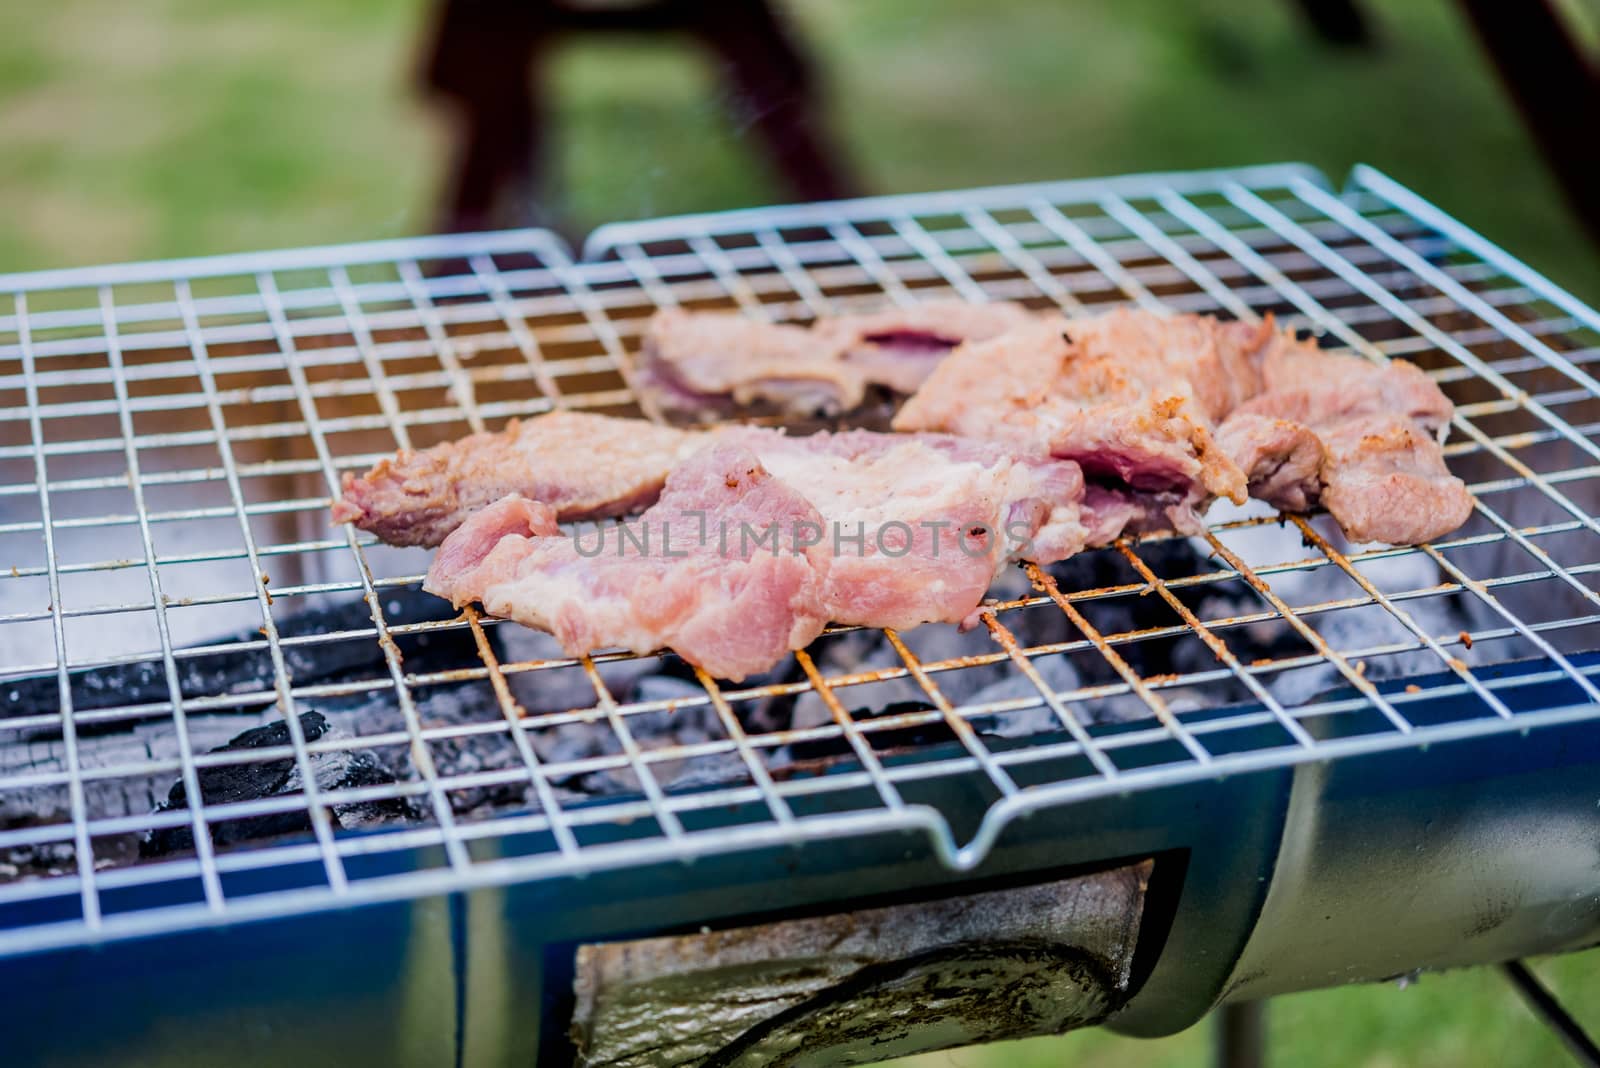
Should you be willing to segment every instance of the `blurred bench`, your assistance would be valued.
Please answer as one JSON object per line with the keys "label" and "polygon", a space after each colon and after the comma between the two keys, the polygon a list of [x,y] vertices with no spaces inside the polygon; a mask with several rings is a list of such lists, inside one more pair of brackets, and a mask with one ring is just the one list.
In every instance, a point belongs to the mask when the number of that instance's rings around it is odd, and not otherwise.
{"label": "blurred bench", "polygon": [[[552,45],[564,35],[600,33],[676,34],[698,43],[715,58],[737,123],[752,130],[790,198],[803,201],[833,199],[858,192],[848,167],[824,127],[815,75],[804,49],[768,0],[623,0],[440,0],[426,46],[423,79],[429,90],[450,102],[454,139],[447,183],[434,224],[439,231],[468,231],[529,224],[560,225],[548,201],[544,65]],[[1571,34],[1553,0],[1457,0],[1584,227],[1600,243],[1600,139],[1593,135],[1600,117],[1600,72]],[[1358,0],[1292,0],[1320,36],[1333,44],[1370,47],[1375,36]]]}
{"label": "blurred bench", "polygon": [[[1456,0],[1518,108],[1530,134],[1560,184],[1571,207],[1594,241],[1600,245],[1600,141],[1600,70],[1575,39],[1553,0]],[[1370,46],[1374,36],[1357,0],[1294,0],[1321,37],[1333,44]]]}
{"label": "blurred bench", "polygon": [[632,3],[584,3],[579,0],[444,0],[438,5],[425,52],[422,75],[426,88],[450,102],[455,140],[447,185],[434,223],[437,231],[456,232],[525,225],[560,225],[549,204],[545,65],[552,45],[567,34],[674,33],[698,43],[714,56],[738,125],[752,130],[791,198],[808,201],[841,198],[857,191],[836,146],[825,133],[814,71],[798,40],[766,0],[642,0]]}

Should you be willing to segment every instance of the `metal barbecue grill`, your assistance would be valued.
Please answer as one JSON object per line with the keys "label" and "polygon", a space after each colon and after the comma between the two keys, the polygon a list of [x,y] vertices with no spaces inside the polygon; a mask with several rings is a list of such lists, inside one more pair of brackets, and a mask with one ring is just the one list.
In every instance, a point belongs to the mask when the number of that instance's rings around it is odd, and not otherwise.
{"label": "metal barbecue grill", "polygon": [[[1597,634],[1600,315],[1385,176],[1359,167],[1341,193],[1311,168],[1286,165],[757,209],[601,227],[576,256],[550,232],[523,231],[0,276],[0,969],[15,1040],[53,1063],[117,1053],[121,1064],[200,1044],[270,1063],[298,1041],[384,1063],[570,1058],[569,1026],[599,1063],[611,948],[707,931],[760,931],[801,945],[814,919],[1090,881],[1133,922],[1104,944],[1100,999],[1079,1018],[1146,1035],[1186,1027],[1218,1002],[1600,942],[1600,664]],[[788,321],[950,295],[1090,313],[1115,304],[1282,319],[1371,358],[1406,357],[1427,369],[1458,402],[1446,456],[1476,493],[1476,515],[1452,537],[1413,549],[1347,545],[1327,518],[1217,508],[1205,538],[1145,537],[1000,585],[978,628],[870,634],[837,627],[771,676],[732,686],[663,655],[568,658],[541,637],[417,592],[427,558],[327,521],[342,472],[554,407],[651,416],[629,384],[644,321],[673,303]],[[760,1063],[769,1020],[731,1042],[719,1063]],[[355,992],[336,1024],[308,1018],[314,999]],[[185,1014],[183,1035],[154,1024],[168,1000]],[[98,1037],[81,1035],[82,1005],[97,1005]]]}

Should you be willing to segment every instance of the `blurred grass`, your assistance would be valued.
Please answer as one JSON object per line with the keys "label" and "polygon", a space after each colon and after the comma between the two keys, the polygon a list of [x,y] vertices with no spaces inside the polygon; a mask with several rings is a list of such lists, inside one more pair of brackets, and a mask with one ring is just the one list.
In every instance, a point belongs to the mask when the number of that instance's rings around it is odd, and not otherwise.
{"label": "blurred grass", "polygon": [[[1424,976],[1401,990],[1392,982],[1286,996],[1268,1003],[1268,1064],[1291,1068],[1445,1068],[1565,1066],[1572,1063],[1561,1045],[1524,1007],[1495,969],[1475,969]],[[891,1062],[892,1068],[1185,1068],[1211,1063],[1211,1024],[1207,1022],[1163,1040],[1128,1039],[1101,1030],[988,1046]],[[1592,1035],[1600,1031],[1600,950],[1536,962],[1534,970]]]}
{"label": "blurred grass", "polygon": [[[1340,179],[1354,161],[1375,163],[1582,295],[1600,299],[1600,254],[1583,239],[1449,0],[1370,1],[1383,40],[1372,53],[1326,49],[1305,30],[1287,0],[1018,0],[980,5],[948,0],[799,0],[791,5],[825,69],[838,128],[869,189],[890,191],[1301,159]],[[393,236],[425,227],[444,143],[437,117],[420,103],[411,76],[425,5],[419,0],[255,5],[219,0],[59,0],[55,3],[0,5],[0,236],[0,270]],[[554,60],[560,184],[575,233],[609,220],[780,200],[759,156],[726,120],[709,70],[682,42],[574,41]]]}
{"label": "blurred grass", "polygon": [[[1600,300],[1600,267],[1447,0],[1371,2],[1383,41],[1374,53],[1331,52],[1310,38],[1285,0],[1017,0],[979,5],[947,0],[802,0],[793,6],[826,71],[838,129],[871,191],[897,191],[1297,159],[1317,164],[1337,180],[1357,160],[1376,164],[1583,296]],[[0,271],[384,237],[415,232],[427,224],[444,142],[435,117],[418,103],[410,78],[424,7],[420,2],[282,0],[267,7],[226,0],[63,0],[0,6]],[[554,62],[561,190],[576,231],[613,220],[779,200],[759,158],[725,120],[717,88],[701,60],[677,43],[574,42]],[[1410,990],[1373,986],[1286,997],[1271,1005],[1271,1044],[1276,1063],[1298,1066],[1562,1064],[1560,1051],[1492,971],[1426,977]],[[1067,1064],[1135,1068],[1202,1063],[1209,1041],[1204,1025],[1171,1039],[1141,1043],[1098,1031],[920,1059],[914,1064],[1004,1068]],[[1600,956],[1593,952],[1542,963],[1540,972],[1600,1031]]]}

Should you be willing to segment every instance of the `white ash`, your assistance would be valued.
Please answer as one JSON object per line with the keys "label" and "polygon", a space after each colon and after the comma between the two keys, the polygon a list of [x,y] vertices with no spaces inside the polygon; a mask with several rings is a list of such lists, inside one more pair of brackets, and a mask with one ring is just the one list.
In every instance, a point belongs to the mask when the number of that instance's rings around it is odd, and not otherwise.
{"label": "white ash", "polygon": [[[1439,655],[1426,647],[1380,655],[1362,655],[1362,651],[1390,645],[1421,645],[1419,637],[1384,606],[1372,605],[1301,615],[1301,619],[1366,678],[1374,681],[1438,673],[1449,669]],[[1463,629],[1483,625],[1486,609],[1474,596],[1446,595],[1390,600],[1422,631],[1449,646]],[[1313,569],[1276,572],[1267,577],[1273,593],[1292,608],[1368,595],[1335,564],[1329,561]],[[1231,550],[1252,565],[1321,557],[1319,550],[1303,543],[1298,527],[1270,524],[1239,529],[1224,539]],[[1392,557],[1361,561],[1352,566],[1381,593],[1424,590],[1441,582],[1439,565],[1423,552],[1404,552]],[[1339,666],[1325,659],[1315,666],[1262,677],[1271,696],[1290,709],[1349,683]],[[1223,634],[1232,650],[1247,664],[1256,656],[1255,649],[1288,630],[1288,624],[1277,620],[1229,630]],[[1256,502],[1237,511],[1222,501],[1214,510],[1214,520],[1262,513],[1266,507]],[[1334,549],[1348,557],[1365,547],[1348,543],[1334,530],[1325,535]],[[1202,605],[1201,618],[1214,618],[1224,610],[1207,602]],[[1250,612],[1270,607],[1258,597]]]}
{"label": "white ash", "polygon": [[[974,705],[995,704],[1008,701],[1037,701],[1038,705],[976,718],[974,722],[979,730],[999,737],[1018,738],[1063,728],[1058,714],[1045,702],[1032,680],[1019,671],[1012,676],[994,683],[977,692],[969,702]],[[1074,691],[1081,685],[1079,672],[1064,653],[1035,657],[1031,663],[1052,695]],[[1093,716],[1097,702],[1079,702],[1063,705],[1068,714]]]}
{"label": "white ash", "polygon": [[[430,760],[438,777],[464,776],[486,771],[499,771],[523,765],[522,758],[506,731],[435,738],[426,742]],[[488,684],[465,683],[414,691],[417,717],[424,729],[471,725],[504,720],[504,714]],[[318,706],[330,723],[363,736],[407,731],[405,718],[392,691],[379,690],[350,705],[324,703]],[[529,804],[534,797],[530,779],[450,790],[449,800],[452,808],[458,815],[486,806]],[[415,763],[415,753],[411,745],[381,746],[376,756],[401,781],[418,781],[423,777]],[[414,795],[405,800],[413,818],[432,819],[432,800],[428,795]]]}
{"label": "white ash", "polygon": [[[591,679],[579,668],[517,672],[508,676],[515,698],[532,722],[527,733],[536,755],[545,763],[559,764],[623,754],[622,742],[599,704]],[[610,699],[622,705],[679,702],[671,707],[624,714],[626,729],[642,750],[696,745],[728,737],[701,684],[668,672],[664,657],[646,657],[596,665]],[[663,787],[684,785],[683,780],[703,781],[708,777],[737,777],[741,772],[736,754],[715,754],[682,761],[650,762],[650,772]],[[551,636],[513,625],[499,627],[508,663],[565,659],[565,655]],[[563,789],[583,794],[635,792],[641,788],[636,774],[626,765],[584,773],[559,782]],[[582,719],[546,726],[537,725],[539,715],[589,710]]]}

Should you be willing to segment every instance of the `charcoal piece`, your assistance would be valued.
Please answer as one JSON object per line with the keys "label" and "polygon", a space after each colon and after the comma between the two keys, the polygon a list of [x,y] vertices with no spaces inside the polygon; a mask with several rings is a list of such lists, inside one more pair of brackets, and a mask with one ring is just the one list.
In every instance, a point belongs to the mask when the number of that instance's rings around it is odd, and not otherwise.
{"label": "charcoal piece", "polygon": [[[710,741],[728,739],[728,732],[715,707],[708,702],[704,688],[697,682],[667,676],[657,676],[638,680],[631,695],[634,702],[683,701],[681,705],[640,713],[630,713],[626,720],[629,731],[640,748],[648,751],[700,745]],[[680,789],[749,781],[749,772],[738,752],[726,751],[673,760],[652,761],[650,772],[663,787]],[[743,702],[735,702],[732,709],[747,731],[756,732],[744,713]],[[606,753],[620,752],[620,741],[607,731],[603,748]],[[631,773],[611,776],[613,780],[632,779]]]}
{"label": "charcoal piece", "polygon": [[[75,870],[75,846],[69,841],[37,843],[12,846],[0,850],[0,885],[14,880],[65,875]],[[36,821],[4,821],[0,826],[8,830],[26,826],[38,825]]]}
{"label": "charcoal piece", "polygon": [[[421,674],[480,664],[480,657],[470,627],[455,628],[394,635],[394,642],[408,672]],[[298,686],[319,680],[336,681],[349,675],[355,669],[384,661],[383,651],[375,640],[285,647],[285,658]],[[365,599],[359,597],[328,608],[316,608],[297,613],[278,624],[283,637],[326,634],[344,630],[360,630],[372,626],[371,612]],[[379,596],[387,625],[449,620],[460,614],[449,603],[419,589],[407,588],[383,592]],[[491,647],[499,654],[498,628],[488,628],[486,632]]]}
{"label": "charcoal piece", "polygon": [[[955,733],[943,721],[870,732],[867,737],[874,751],[912,749],[956,741]],[[796,742],[788,747],[795,763],[852,755],[853,749],[848,739],[837,737]],[[934,705],[917,701],[895,701],[879,709],[860,708],[849,712],[850,717],[858,723],[875,719],[934,710]]]}
{"label": "charcoal piece", "polygon": [[[506,676],[516,701],[530,714],[561,712],[592,707],[596,702],[596,691],[587,673],[579,667],[548,670],[518,671]],[[503,664],[568,660],[568,656],[554,637],[539,631],[513,624],[494,627],[490,633],[501,643]],[[595,665],[596,670],[610,693],[619,699],[631,690],[638,679],[662,674],[664,666],[682,662],[672,655],[658,659],[651,657],[606,661]]]}
{"label": "charcoal piece", "polygon": [[[273,667],[266,649],[223,652],[179,660],[180,685],[185,696],[262,691],[261,704],[240,706],[240,712],[253,713],[272,701]],[[80,711],[167,701],[170,697],[163,663],[157,659],[73,673],[70,679],[73,708]],[[297,685],[342,680],[383,667],[384,653],[375,640],[363,639],[284,647],[285,663]],[[480,663],[472,633],[466,627],[394,636],[395,645],[409,672],[436,672]],[[359,596],[334,606],[305,609],[278,621],[278,633],[286,638],[371,628],[370,606]],[[57,713],[60,705],[57,675],[52,673],[0,683],[0,719]],[[381,598],[386,621],[411,623],[455,618],[456,613],[447,602],[414,588],[384,592]],[[260,633],[250,630],[199,643],[204,647],[261,641]],[[125,729],[126,720],[108,724],[80,724],[80,736]],[[60,737],[59,728],[47,728],[29,736],[40,738]],[[489,641],[498,652],[496,628],[489,629]],[[166,717],[166,712],[152,712],[152,717]]]}
{"label": "charcoal piece", "polygon": [[[1033,700],[1041,702],[1034,707],[969,717],[979,734],[1007,738],[1019,738],[1063,728],[1055,712],[1043,699],[1031,679],[1019,672],[979,690],[969,701],[974,705],[986,705],[1015,700]],[[1051,692],[1058,694],[1078,689],[1081,680],[1072,660],[1063,654],[1035,657],[1031,665]],[[1085,725],[1106,721],[1100,701],[1071,701],[1068,707]]]}
{"label": "charcoal piece", "polygon": [[[777,732],[789,729],[795,724],[798,694],[781,692],[753,701],[734,702],[733,709],[743,729],[748,733],[756,734]],[[748,678],[740,688],[768,687],[778,689],[806,681],[807,677],[797,658],[788,657],[770,672]]]}
{"label": "charcoal piece", "polygon": [[[299,791],[302,777],[294,757],[198,769],[197,775],[204,804],[213,805],[269,797]],[[318,787],[326,791],[394,783],[395,776],[366,751],[342,751],[315,754],[310,758]],[[297,810],[211,824],[212,841],[219,847],[311,831],[310,814]],[[405,808],[398,799],[334,806],[330,815],[335,826],[342,828],[404,818]],[[211,753],[237,751],[290,745],[289,725],[281,721],[244,731]],[[191,827],[182,826],[153,830],[141,845],[140,856],[149,859],[192,850],[195,844]],[[340,735],[319,712],[302,712],[300,722],[306,741]],[[157,812],[188,808],[185,784],[180,780],[172,786],[167,799],[155,808]]]}
{"label": "charcoal piece", "polygon": [[[625,696],[628,705],[659,702],[668,706],[639,712],[626,707],[621,714],[628,733],[639,748],[647,753],[728,739],[727,730],[717,709],[708,700],[705,688],[691,675],[677,668],[675,657],[660,670],[632,679],[619,696]],[[528,739],[559,793],[599,796],[633,795],[642,789],[632,766],[568,772],[562,766],[624,752],[621,740],[608,717],[596,715],[590,718],[552,724],[531,723],[527,728]],[[731,750],[649,762],[649,774],[665,789],[686,789],[749,781],[749,773],[740,754]],[[752,730],[742,702],[734,702],[733,709],[748,730]]]}
{"label": "charcoal piece", "polygon": [[[445,733],[427,740],[426,746],[437,779],[449,781],[458,777],[527,768],[509,731]],[[483,680],[411,688],[417,719],[425,729],[435,730],[505,722],[505,714],[490,684]],[[350,733],[362,736],[408,731],[407,721],[391,689],[320,702],[325,712],[335,724],[349,724]],[[510,806],[538,807],[530,775],[519,775],[509,781],[484,785],[449,787],[445,793],[452,810],[458,816],[482,809]],[[415,782],[425,777],[414,761],[414,747],[396,748],[391,768],[400,781]],[[404,801],[409,815],[416,819],[433,819],[436,815],[431,794],[415,794]]]}
{"label": "charcoal piece", "polygon": [[[1103,634],[1125,633],[1179,623],[1179,618],[1160,596],[1122,595],[1077,606]],[[1086,553],[1048,568],[1062,591],[1089,590],[1137,581],[1139,577],[1119,551]],[[1158,576],[1169,581],[1214,570],[1215,566],[1186,539],[1143,543],[1135,550],[1142,561]],[[1183,645],[1182,639],[1144,639],[1118,648],[1119,655],[1143,677],[1191,669],[1187,665],[1176,663],[1173,656]],[[1075,659],[1086,686],[1115,681],[1117,673],[1099,652]],[[1245,593],[1253,607],[1260,602],[1253,591]],[[1069,627],[1070,640],[1085,637]]]}

